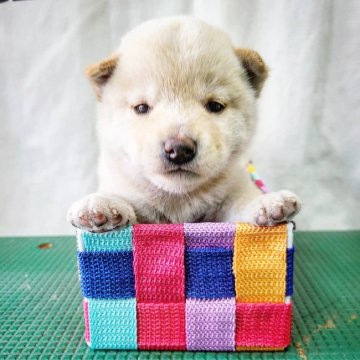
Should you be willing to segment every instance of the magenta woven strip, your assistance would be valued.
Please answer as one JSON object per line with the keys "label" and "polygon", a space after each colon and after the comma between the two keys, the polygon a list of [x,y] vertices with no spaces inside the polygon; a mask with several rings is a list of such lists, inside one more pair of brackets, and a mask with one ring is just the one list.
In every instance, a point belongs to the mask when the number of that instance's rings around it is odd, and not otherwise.
{"label": "magenta woven strip", "polygon": [[84,317],[85,323],[85,340],[89,345],[91,340],[90,338],[90,334],[89,319],[88,305],[88,301],[87,300],[83,300]]}
{"label": "magenta woven strip", "polygon": [[184,223],[184,229],[185,243],[187,247],[192,248],[206,247],[209,248],[216,247],[233,248],[234,238],[236,227],[235,223]]}
{"label": "magenta woven strip", "polygon": [[184,250],[184,238],[183,225],[173,224],[149,224],[147,225],[134,225],[133,229],[134,243],[134,262],[135,282],[136,296],[137,302],[152,303],[173,303],[180,302],[185,303],[185,287]]}
{"label": "magenta woven strip", "polygon": [[167,303],[165,304],[137,303],[137,320],[138,348],[141,350],[186,350],[185,319],[185,303]]}
{"label": "magenta woven strip", "polygon": [[235,299],[208,300],[186,299],[186,336],[187,350],[220,351],[234,351],[235,347],[235,313],[236,307]]}
{"label": "magenta woven strip", "polygon": [[275,303],[236,303],[236,333],[235,338],[237,347],[260,347],[283,348],[287,347],[291,341],[291,328],[292,308],[291,304]]}

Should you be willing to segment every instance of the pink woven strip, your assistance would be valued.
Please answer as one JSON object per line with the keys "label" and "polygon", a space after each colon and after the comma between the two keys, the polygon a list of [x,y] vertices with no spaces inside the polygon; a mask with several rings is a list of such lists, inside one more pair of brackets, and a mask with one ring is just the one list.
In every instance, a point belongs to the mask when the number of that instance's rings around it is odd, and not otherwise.
{"label": "pink woven strip", "polygon": [[260,347],[283,348],[288,346],[291,341],[291,321],[292,309],[291,304],[273,303],[236,303],[236,327],[235,342],[237,347]]}
{"label": "pink woven strip", "polygon": [[185,302],[184,249],[184,229],[183,224],[149,224],[147,225],[134,225],[133,231],[134,243],[134,264],[135,280],[136,298],[139,303],[143,302],[154,303],[166,303]]}
{"label": "pink woven strip", "polygon": [[172,303],[160,304],[138,303],[137,306],[137,323],[138,345],[139,350],[186,350],[185,314],[185,303]]}
{"label": "pink woven strip", "polygon": [[85,300],[83,302],[84,313],[85,327],[85,339],[88,344],[90,343],[90,334],[89,319],[88,306],[88,302],[89,301]]}

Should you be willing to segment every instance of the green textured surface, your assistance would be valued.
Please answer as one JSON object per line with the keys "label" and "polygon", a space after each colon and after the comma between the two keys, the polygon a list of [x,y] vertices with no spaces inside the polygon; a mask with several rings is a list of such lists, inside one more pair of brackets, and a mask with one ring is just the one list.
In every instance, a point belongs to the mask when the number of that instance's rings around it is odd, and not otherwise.
{"label": "green textured surface", "polygon": [[[77,275],[75,239],[70,237],[14,238],[0,238],[0,359],[113,359],[117,358],[184,359],[274,359],[360,359],[360,231],[347,232],[296,232],[295,237],[296,254],[295,259],[295,288],[293,322],[293,345],[283,353],[209,353],[94,351],[88,348],[83,338],[84,328],[82,314],[81,298]],[[37,245],[49,241],[53,246],[49,249],[39,249]]]}

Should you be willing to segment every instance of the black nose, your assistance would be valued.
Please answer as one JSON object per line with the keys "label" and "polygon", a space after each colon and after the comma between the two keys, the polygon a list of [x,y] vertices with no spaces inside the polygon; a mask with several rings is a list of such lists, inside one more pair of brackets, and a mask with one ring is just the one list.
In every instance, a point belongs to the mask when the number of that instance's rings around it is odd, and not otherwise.
{"label": "black nose", "polygon": [[174,138],[170,138],[165,141],[163,148],[163,152],[166,159],[171,162],[177,165],[181,165],[189,162],[193,160],[196,154],[196,142],[189,138],[181,139]]}

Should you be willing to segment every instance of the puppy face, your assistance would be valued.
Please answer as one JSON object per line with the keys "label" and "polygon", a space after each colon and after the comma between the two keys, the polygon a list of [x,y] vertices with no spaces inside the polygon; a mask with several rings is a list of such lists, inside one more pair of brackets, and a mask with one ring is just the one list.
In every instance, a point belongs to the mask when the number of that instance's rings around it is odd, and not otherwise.
{"label": "puppy face", "polygon": [[[101,149],[111,156],[115,167],[120,163],[131,168],[136,176],[141,176],[158,188],[170,193],[181,193],[190,192],[217,177],[242,156],[252,136],[256,121],[255,98],[262,84],[256,74],[261,70],[254,54],[252,61],[241,59],[241,49],[236,52],[229,39],[223,32],[200,21],[185,17],[181,18],[152,21],[144,24],[127,35],[123,40],[117,55],[90,68],[88,73],[95,85],[100,102],[98,127]],[[267,69],[262,62],[263,72]]]}

